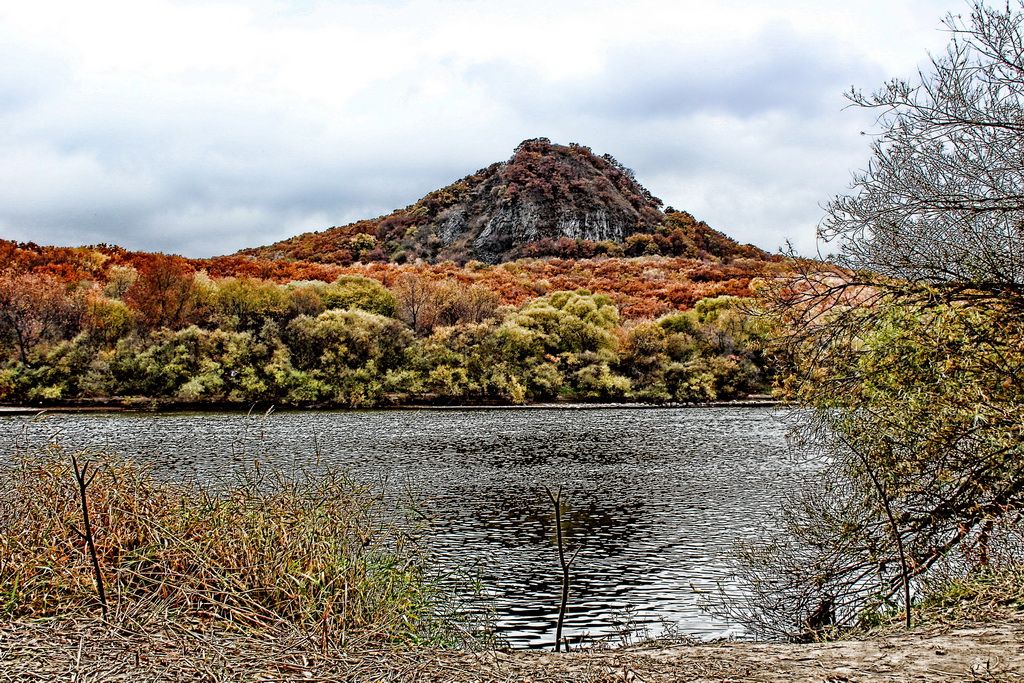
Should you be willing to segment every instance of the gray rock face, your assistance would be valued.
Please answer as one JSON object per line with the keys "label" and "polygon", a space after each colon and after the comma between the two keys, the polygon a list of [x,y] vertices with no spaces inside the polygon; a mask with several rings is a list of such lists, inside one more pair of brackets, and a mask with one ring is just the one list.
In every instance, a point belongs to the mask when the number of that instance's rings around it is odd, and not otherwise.
{"label": "gray rock face", "polygon": [[632,232],[631,228],[636,226],[633,220],[633,227],[624,218],[610,215],[608,211],[597,210],[579,213],[575,212],[561,213],[556,227],[557,235],[571,238],[595,241],[612,241],[621,242]]}
{"label": "gray rock face", "polygon": [[487,222],[474,241],[474,247],[479,250],[486,250],[489,246],[511,242],[516,243],[532,241],[539,239],[541,235],[540,225],[543,219],[539,207],[531,203],[518,203],[501,207]]}
{"label": "gray rock face", "polygon": [[543,139],[523,142],[508,162],[493,165],[461,181],[456,200],[439,209],[429,220],[430,233],[441,248],[429,256],[435,258],[473,258],[493,262],[513,257],[527,245],[540,241],[566,238],[576,240],[622,242],[636,231],[649,230],[661,220],[660,202],[637,183],[629,171],[609,157],[596,157],[587,147],[554,145]]}
{"label": "gray rock face", "polygon": [[448,246],[454,243],[461,234],[465,232],[467,225],[467,216],[466,207],[462,206],[457,206],[450,209],[439,216],[436,232],[437,236],[444,245]]}
{"label": "gray rock face", "polygon": [[636,230],[636,220],[604,209],[585,211],[568,209],[553,213],[536,202],[513,202],[501,207],[489,217],[483,216],[478,230],[472,230],[471,215],[464,206],[454,207],[438,217],[435,234],[444,246],[451,246],[461,241],[470,241],[474,252],[479,255],[491,257],[512,246],[525,244],[546,238],[552,239],[565,238],[580,240],[621,242]]}
{"label": "gray rock face", "polygon": [[553,217],[540,206],[530,201],[503,206],[489,219],[473,240],[473,248],[480,253],[491,252],[506,245],[518,245],[537,241],[545,238],[556,239],[564,237],[572,239],[598,241],[622,241],[636,229],[636,222],[602,209],[586,211],[560,210]]}
{"label": "gray rock face", "polygon": [[534,243],[564,238],[597,242],[622,242],[637,231],[652,231],[664,220],[660,202],[637,182],[632,172],[608,155],[597,156],[588,148],[577,144],[557,145],[543,137],[522,142],[508,161],[493,164],[450,185],[430,193],[412,205],[378,218],[330,229],[311,240],[307,234],[269,246],[287,254],[290,248],[307,255],[310,241],[317,244],[317,254],[337,251],[340,256],[353,253],[352,242],[358,234],[370,234],[376,242],[376,252],[387,258],[464,261],[474,259],[497,263],[530,252]]}

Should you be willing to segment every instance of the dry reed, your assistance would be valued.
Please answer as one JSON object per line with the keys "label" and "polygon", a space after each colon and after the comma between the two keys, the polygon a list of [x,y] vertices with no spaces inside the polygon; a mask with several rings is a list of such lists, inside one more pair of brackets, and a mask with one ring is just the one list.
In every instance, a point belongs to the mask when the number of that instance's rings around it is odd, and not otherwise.
{"label": "dry reed", "polygon": [[[296,480],[257,471],[231,486],[213,489],[199,485],[162,482],[138,462],[99,454],[78,454],[79,460],[89,458],[96,474],[88,489],[87,500],[95,533],[95,545],[114,621],[151,614],[243,633],[287,627],[314,637],[325,648],[338,645],[436,643],[451,635],[452,625],[439,617],[438,593],[426,577],[416,547],[399,527],[384,521],[378,510],[379,498],[335,472]],[[69,456],[54,447],[18,455],[0,476],[0,523],[6,531],[0,538],[0,616],[8,619],[75,618],[98,611],[92,564],[76,528],[81,523],[82,507]]]}

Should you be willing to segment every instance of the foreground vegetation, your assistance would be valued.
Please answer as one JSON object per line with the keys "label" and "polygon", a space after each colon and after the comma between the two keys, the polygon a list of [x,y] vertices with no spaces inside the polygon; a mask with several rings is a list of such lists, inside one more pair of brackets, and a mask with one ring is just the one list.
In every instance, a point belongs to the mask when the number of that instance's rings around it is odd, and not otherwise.
{"label": "foreground vegetation", "polygon": [[[79,454],[77,464],[85,469],[86,492],[78,488],[71,459],[57,450],[20,454],[0,479],[0,522],[6,530],[0,541],[0,615],[6,620],[72,619],[90,615],[130,623],[161,622],[182,627],[255,635],[281,629],[301,634],[322,646],[453,644],[462,642],[446,602],[426,573],[423,558],[406,532],[383,520],[381,499],[339,475],[327,473],[297,481],[257,470],[233,484],[217,488],[159,481],[135,461]],[[83,498],[90,517],[84,521]]]}
{"label": "foreground vegetation", "polygon": [[834,262],[776,282],[765,290],[765,302],[783,332],[775,343],[795,369],[781,384],[793,401],[805,407],[798,433],[820,458],[821,468],[786,510],[785,522],[771,540],[745,549],[743,571],[753,598],[739,611],[752,628],[775,635],[811,637],[898,619],[906,626],[943,610],[962,616],[985,614],[995,605],[1020,609],[1024,560],[1024,333],[1023,208],[1020,203],[1024,108],[1024,5],[991,9],[978,2],[969,17],[947,16],[952,43],[917,83],[893,81],[872,95],[851,93],[853,104],[882,111],[871,163],[856,178],[854,192],[831,201],[820,233],[839,247]]}

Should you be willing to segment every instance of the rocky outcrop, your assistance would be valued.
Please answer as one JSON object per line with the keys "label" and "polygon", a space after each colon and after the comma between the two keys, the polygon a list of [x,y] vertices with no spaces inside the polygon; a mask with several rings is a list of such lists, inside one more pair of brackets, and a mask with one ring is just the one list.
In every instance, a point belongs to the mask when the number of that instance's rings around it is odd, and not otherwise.
{"label": "rocky outcrop", "polygon": [[[265,247],[246,250],[241,253],[267,258],[287,258],[344,264],[356,260],[408,261],[413,260],[465,262],[472,259],[493,263],[514,259],[526,254],[546,255],[544,245],[558,245],[567,240],[602,245],[603,253],[612,253],[636,233],[654,233],[672,220],[661,209],[662,203],[636,181],[633,172],[608,155],[596,155],[590,148],[577,144],[561,145],[539,138],[521,142],[508,161],[490,165],[389,215],[315,233],[308,233]],[[698,223],[685,213],[695,227]]]}

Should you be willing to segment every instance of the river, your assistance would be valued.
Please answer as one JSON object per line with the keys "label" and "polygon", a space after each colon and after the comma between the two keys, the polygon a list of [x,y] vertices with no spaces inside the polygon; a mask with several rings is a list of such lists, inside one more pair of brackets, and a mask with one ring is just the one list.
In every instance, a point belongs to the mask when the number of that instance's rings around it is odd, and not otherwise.
{"label": "river", "polygon": [[575,638],[624,640],[624,634],[653,636],[670,632],[701,638],[742,636],[742,627],[702,609],[702,593],[736,590],[730,579],[736,542],[756,539],[774,524],[779,504],[790,495],[809,465],[787,441],[787,412],[763,407],[711,407],[670,409],[562,407],[545,409],[439,409],[376,411],[292,411],[247,416],[243,413],[151,413],[107,412],[51,415],[42,420],[0,415],[0,447],[8,453],[15,443],[55,440],[67,449],[100,449],[139,458],[153,465],[162,476],[219,480],[256,461],[294,472],[308,472],[327,464],[345,469],[355,479],[414,503],[428,521],[423,536],[439,571],[462,580],[477,579],[502,637],[515,647],[538,647],[552,644],[560,587],[552,508],[543,487],[563,490],[566,539],[571,552],[577,550],[564,635]]}

